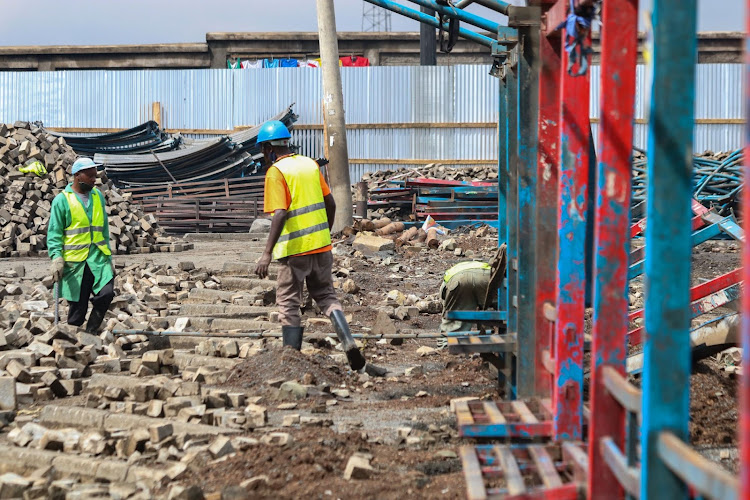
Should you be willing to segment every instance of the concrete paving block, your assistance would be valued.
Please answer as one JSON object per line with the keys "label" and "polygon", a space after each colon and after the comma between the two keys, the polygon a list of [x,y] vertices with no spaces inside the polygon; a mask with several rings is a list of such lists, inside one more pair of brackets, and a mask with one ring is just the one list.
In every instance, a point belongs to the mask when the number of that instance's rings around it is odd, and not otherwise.
{"label": "concrete paving block", "polygon": [[3,376],[5,377],[0,377],[0,410],[14,410],[17,408],[16,387],[16,380],[12,377]]}
{"label": "concrete paving block", "polygon": [[232,445],[230,438],[224,436],[220,436],[215,439],[212,442],[209,446],[209,450],[214,458],[220,458],[235,451]]}
{"label": "concrete paving block", "polygon": [[6,473],[1,475],[0,476],[0,498],[4,499],[19,498],[23,497],[25,492],[31,485],[32,482],[19,475],[14,473]]}
{"label": "concrete paving block", "polygon": [[348,480],[355,479],[367,479],[371,477],[374,471],[373,467],[370,465],[370,461],[365,457],[355,453],[355,454],[350,457],[347,463],[344,473],[344,479]]}

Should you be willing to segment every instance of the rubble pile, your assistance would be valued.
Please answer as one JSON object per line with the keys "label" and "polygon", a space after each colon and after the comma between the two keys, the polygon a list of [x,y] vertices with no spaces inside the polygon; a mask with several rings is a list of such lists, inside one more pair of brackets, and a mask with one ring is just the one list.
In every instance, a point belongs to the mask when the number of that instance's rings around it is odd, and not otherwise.
{"label": "rubble pile", "polygon": [[[28,122],[18,121],[11,125],[0,124],[0,257],[20,257],[36,255],[46,255],[46,232],[53,198],[70,182],[70,169],[77,155],[66,143],[64,138],[46,133],[44,129]],[[143,213],[139,206],[131,202],[131,193],[121,193],[101,171],[98,186],[105,196],[110,226],[110,247],[115,254],[146,253],[153,251],[181,251],[189,248],[190,244],[176,242],[173,238],[163,236],[153,215]],[[46,169],[47,174],[23,173],[18,169],[38,160]]]}
{"label": "rubble pile", "polygon": [[[384,216],[378,219],[356,219],[353,226],[344,228],[343,235],[347,237],[346,242],[354,249],[365,255],[370,255],[400,249],[407,251],[437,250],[453,252],[457,256],[474,257],[472,253],[466,252],[456,243],[455,238],[449,238],[450,230],[435,223],[411,225],[407,228],[406,224]],[[483,238],[496,231],[491,226],[483,225],[472,234],[479,238]],[[428,225],[427,231],[423,228]]]}

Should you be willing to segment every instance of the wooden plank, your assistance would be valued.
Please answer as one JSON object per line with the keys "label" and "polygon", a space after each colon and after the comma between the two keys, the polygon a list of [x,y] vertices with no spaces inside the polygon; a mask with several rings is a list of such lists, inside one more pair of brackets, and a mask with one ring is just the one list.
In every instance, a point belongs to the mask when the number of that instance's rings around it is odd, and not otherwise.
{"label": "wooden plank", "polygon": [[619,484],[631,496],[635,498],[640,498],[640,493],[639,489],[640,481],[640,476],[639,469],[627,466],[627,459],[614,442],[611,437],[603,437],[599,446],[602,457]]}
{"label": "wooden plank", "polygon": [[612,366],[604,366],[601,370],[604,385],[611,396],[621,404],[625,408],[629,411],[635,413],[640,413],[641,409],[641,391],[627,381],[625,377],[621,374]]}
{"label": "wooden plank", "polygon": [[475,448],[469,445],[465,445],[460,447],[460,453],[467,490],[467,498],[470,500],[483,500],[487,499],[487,495],[482,475],[482,471],[477,457]]}
{"label": "wooden plank", "polygon": [[669,469],[683,481],[691,486],[698,492],[708,498],[727,500],[739,500],[740,484],[738,479],[713,462],[705,458],[673,434],[669,432],[663,432],[658,435],[657,453]]}
{"label": "wooden plank", "polygon": [[529,409],[527,405],[522,401],[512,401],[511,404],[512,408],[517,412],[522,422],[528,424],[534,424],[539,423],[538,420]]}
{"label": "wooden plank", "polygon": [[475,423],[473,416],[469,407],[466,401],[460,401],[455,403],[455,410],[457,421],[457,427],[474,425]]}
{"label": "wooden plank", "polygon": [[497,455],[504,473],[504,478],[506,482],[506,487],[509,495],[519,495],[526,492],[525,484],[518,465],[510,447],[506,446],[495,446],[494,450]]}
{"label": "wooden plank", "polygon": [[562,447],[564,461],[569,462],[573,467],[576,480],[585,484],[587,480],[588,472],[588,455],[577,445],[571,442],[563,442]]}
{"label": "wooden plank", "polygon": [[544,447],[540,445],[529,445],[528,451],[535,463],[539,474],[545,487],[550,489],[562,486],[562,480],[556,469],[552,458]]}
{"label": "wooden plank", "polygon": [[[374,130],[403,129],[497,129],[497,123],[489,122],[456,123],[448,122],[432,123],[428,122],[417,122],[413,123],[394,123],[350,124],[346,125],[347,130],[365,130],[370,129]],[[233,129],[217,129],[167,128],[163,129],[166,133],[176,134],[215,135],[228,135],[244,129],[251,128],[250,126],[238,126]],[[45,127],[46,130],[58,133],[104,134],[120,132],[127,129],[120,128],[70,127]],[[743,125],[747,122],[741,118],[695,118],[695,124],[710,125]],[[295,124],[292,130],[323,130],[323,124]],[[633,123],[644,125],[648,124],[648,120],[643,118],[636,118]],[[599,117],[590,117],[591,123],[599,123]]]}
{"label": "wooden plank", "polygon": [[500,411],[496,403],[489,401],[485,401],[483,404],[483,408],[485,413],[492,424],[505,424],[506,420],[504,416]]}

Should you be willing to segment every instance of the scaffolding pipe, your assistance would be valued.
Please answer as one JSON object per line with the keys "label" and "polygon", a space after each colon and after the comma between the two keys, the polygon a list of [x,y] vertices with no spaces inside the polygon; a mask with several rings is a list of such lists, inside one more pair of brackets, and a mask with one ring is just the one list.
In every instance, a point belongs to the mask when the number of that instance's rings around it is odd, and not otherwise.
{"label": "scaffolding pipe", "polygon": [[470,4],[475,3],[500,13],[507,16],[512,5],[506,2],[501,1],[497,0],[463,0],[455,5],[457,9],[458,8],[462,9],[470,5]]}
{"label": "scaffolding pipe", "polygon": [[[435,17],[429,16],[418,11],[404,6],[389,0],[364,0],[367,2],[407,17],[432,26],[441,30],[441,24]],[[497,42],[491,38],[463,28],[459,28],[459,36],[484,46],[491,47]],[[448,23],[444,23],[442,29],[448,29]]]}
{"label": "scaffolding pipe", "polygon": [[475,14],[458,9],[454,7],[448,7],[438,3],[436,0],[407,0],[410,2],[434,10],[442,15],[457,19],[462,22],[467,23],[495,34],[499,34],[508,28]]}

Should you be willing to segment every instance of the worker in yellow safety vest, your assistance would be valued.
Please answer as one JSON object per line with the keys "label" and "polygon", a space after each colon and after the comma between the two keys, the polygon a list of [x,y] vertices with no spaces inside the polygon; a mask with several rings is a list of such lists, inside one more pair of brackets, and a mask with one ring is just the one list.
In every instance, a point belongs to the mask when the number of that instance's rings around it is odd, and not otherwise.
{"label": "worker in yellow safety vest", "polygon": [[261,278],[266,278],[272,257],[282,266],[278,272],[276,298],[282,329],[283,345],[301,350],[303,331],[300,309],[303,287],[306,281],[309,293],[323,313],[328,316],[347,356],[350,365],[355,371],[365,368],[366,362],[351,334],[340,303],[333,288],[332,271],[333,258],[330,231],[333,226],[336,204],[315,160],[293,152],[289,145],[291,134],[281,121],[269,121],[262,126],[257,139],[267,164],[264,192],[264,211],[273,215],[265,250],[257,264],[255,272]]}
{"label": "worker in yellow safety vest", "polygon": [[81,326],[85,320],[90,295],[93,307],[86,326],[86,332],[97,333],[114,296],[114,277],[109,240],[108,221],[104,196],[95,186],[98,166],[89,157],[76,159],[72,167],[73,181],[53,199],[47,233],[48,252],[52,262],[50,269],[53,280],[60,288],[60,295],[69,302],[67,323],[74,326]]}
{"label": "worker in yellow safety vest", "polygon": [[504,276],[506,263],[506,247],[504,243],[498,249],[489,263],[477,261],[466,261],[457,264],[446,270],[440,290],[440,296],[443,303],[443,317],[440,328],[441,332],[470,331],[474,322],[447,319],[446,314],[451,311],[476,311],[496,307],[497,288]]}

